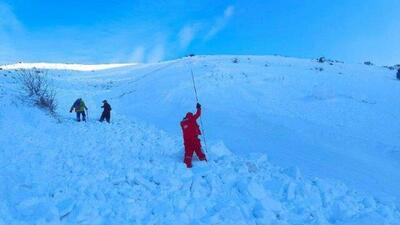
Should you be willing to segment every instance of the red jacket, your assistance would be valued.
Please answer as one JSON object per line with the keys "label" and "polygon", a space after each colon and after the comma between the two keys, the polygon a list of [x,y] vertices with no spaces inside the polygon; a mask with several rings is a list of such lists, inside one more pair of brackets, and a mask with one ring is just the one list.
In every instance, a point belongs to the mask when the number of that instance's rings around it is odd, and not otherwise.
{"label": "red jacket", "polygon": [[201,135],[201,132],[196,120],[201,116],[201,108],[197,108],[197,110],[195,114],[194,115],[191,113],[187,113],[186,117],[181,121],[181,127],[183,132],[183,136],[184,140],[190,140],[196,138],[197,138],[198,135]]}

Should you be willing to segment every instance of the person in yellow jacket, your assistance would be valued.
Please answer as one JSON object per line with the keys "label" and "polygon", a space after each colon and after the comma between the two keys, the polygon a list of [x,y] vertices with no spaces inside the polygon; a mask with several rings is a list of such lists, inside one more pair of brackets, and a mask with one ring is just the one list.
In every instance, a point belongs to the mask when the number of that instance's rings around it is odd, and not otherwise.
{"label": "person in yellow jacket", "polygon": [[74,103],[71,108],[70,111],[71,114],[73,110],[75,110],[77,118],[77,121],[80,122],[81,120],[81,114],[82,116],[82,120],[85,121],[86,121],[86,115],[85,110],[87,111],[88,109],[85,104],[82,98],[78,98]]}

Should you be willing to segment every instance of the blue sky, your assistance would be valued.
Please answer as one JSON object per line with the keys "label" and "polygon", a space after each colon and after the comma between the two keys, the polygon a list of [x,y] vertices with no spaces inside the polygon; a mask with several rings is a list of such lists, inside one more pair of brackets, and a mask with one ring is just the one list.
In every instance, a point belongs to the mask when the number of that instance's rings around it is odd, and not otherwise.
{"label": "blue sky", "polygon": [[321,56],[352,62],[361,62],[370,60],[379,64],[400,64],[400,1],[396,0],[328,0],[244,0],[230,1],[200,0],[194,1],[172,0],[153,1],[135,0],[22,0],[0,0],[0,64],[20,61],[74,62],[83,63],[128,62],[136,61],[151,62],[182,57],[188,53],[205,54],[255,54],[259,55],[274,54],[308,58],[314,58]]}

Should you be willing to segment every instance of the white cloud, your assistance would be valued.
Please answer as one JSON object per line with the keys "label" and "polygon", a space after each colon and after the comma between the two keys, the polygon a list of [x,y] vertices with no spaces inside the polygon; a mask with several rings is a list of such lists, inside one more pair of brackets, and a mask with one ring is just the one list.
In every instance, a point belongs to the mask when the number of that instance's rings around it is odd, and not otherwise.
{"label": "white cloud", "polygon": [[205,40],[209,40],[212,38],[226,26],[231,18],[234,14],[234,11],[235,9],[233,5],[229,6],[225,9],[223,14],[221,17],[217,18],[215,22],[211,28],[208,32],[205,37]]}
{"label": "white cloud", "polygon": [[150,63],[153,63],[161,61],[165,58],[165,49],[164,44],[160,43],[158,44],[156,44],[154,48],[150,51],[147,57],[147,59],[146,61]]}
{"label": "white cloud", "polygon": [[0,3],[0,32],[7,32],[20,31],[22,30],[22,26],[20,22],[17,18],[16,16],[8,5]]}
{"label": "white cloud", "polygon": [[9,62],[16,59],[16,51],[13,45],[15,39],[19,37],[22,33],[23,27],[21,23],[8,5],[0,2],[0,62]]}
{"label": "white cloud", "polygon": [[182,49],[186,49],[191,43],[195,37],[195,36],[199,29],[199,24],[193,24],[191,25],[187,25],[182,28],[179,33],[179,42],[180,46]]}
{"label": "white cloud", "polygon": [[137,62],[144,62],[145,56],[145,48],[142,46],[138,46],[140,47],[136,47],[131,56],[130,61]]}

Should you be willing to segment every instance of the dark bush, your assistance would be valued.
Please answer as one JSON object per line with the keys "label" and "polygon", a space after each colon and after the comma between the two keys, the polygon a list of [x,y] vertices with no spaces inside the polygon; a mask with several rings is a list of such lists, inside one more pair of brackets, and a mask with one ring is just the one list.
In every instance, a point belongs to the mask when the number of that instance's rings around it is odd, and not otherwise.
{"label": "dark bush", "polygon": [[395,64],[397,65],[389,66],[384,66],[384,68],[386,68],[390,70],[395,70],[400,69],[400,64]]}
{"label": "dark bush", "polygon": [[325,57],[321,57],[316,60],[320,63],[324,63],[326,60],[326,58]]}
{"label": "dark bush", "polygon": [[52,114],[54,114],[57,107],[56,100],[56,91],[52,88],[49,80],[46,73],[42,71],[39,73],[35,70],[20,70],[18,74],[18,78],[20,82],[22,91],[24,96],[27,96],[29,100],[33,101],[35,105],[48,111]]}
{"label": "dark bush", "polygon": [[375,65],[372,63],[373,62],[367,61],[363,63],[366,65],[371,66]]}
{"label": "dark bush", "polygon": [[334,63],[344,63],[343,61],[328,59],[330,58],[321,57],[319,58],[317,58],[317,62],[320,63],[324,63],[328,62],[330,66],[331,65],[334,65]]}

